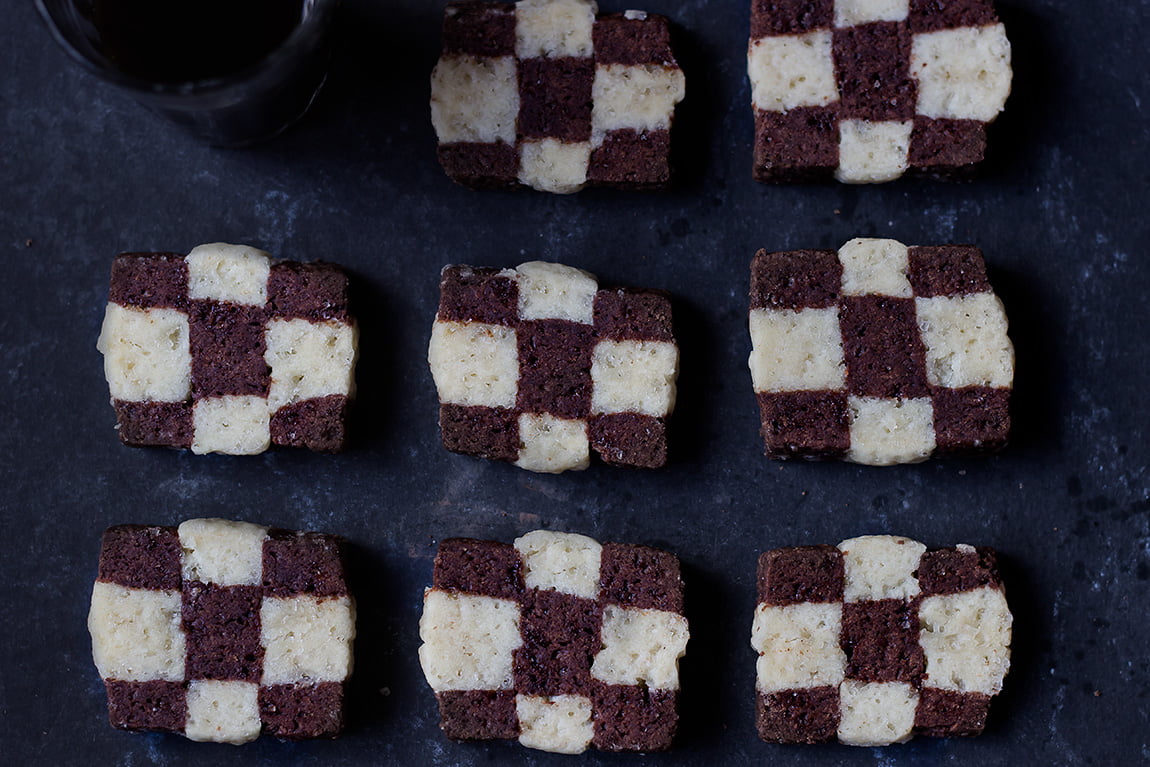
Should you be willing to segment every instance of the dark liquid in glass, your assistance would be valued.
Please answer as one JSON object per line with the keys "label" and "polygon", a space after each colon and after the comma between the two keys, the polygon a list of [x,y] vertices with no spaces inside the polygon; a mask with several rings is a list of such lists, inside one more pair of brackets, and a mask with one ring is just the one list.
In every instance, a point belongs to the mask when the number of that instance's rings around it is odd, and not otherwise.
{"label": "dark liquid in glass", "polygon": [[304,0],[93,0],[92,20],[98,32],[100,47],[115,66],[126,73],[155,82],[187,82],[220,77],[239,72],[256,64],[284,42],[302,20]]}

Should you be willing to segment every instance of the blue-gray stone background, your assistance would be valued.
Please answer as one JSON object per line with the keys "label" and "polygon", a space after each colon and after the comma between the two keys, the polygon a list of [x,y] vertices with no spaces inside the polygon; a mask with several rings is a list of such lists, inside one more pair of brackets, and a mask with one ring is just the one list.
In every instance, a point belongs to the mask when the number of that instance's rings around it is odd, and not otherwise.
{"label": "blue-gray stone background", "polygon": [[[1147,402],[1150,263],[1148,1],[1004,0],[1000,8],[1015,48],[1015,92],[992,132],[987,171],[971,185],[908,180],[875,187],[758,185],[750,177],[752,123],[745,71],[747,0],[635,0],[672,18],[689,92],[676,120],[677,184],[661,195],[587,191],[573,196],[469,191],[451,184],[437,165],[428,108],[429,74],[437,56],[441,2],[346,0],[336,20],[336,55],[328,85],[309,117],[279,139],[249,150],[213,150],[77,67],[50,38],[28,0],[8,0],[0,30],[0,231],[4,296],[0,305],[0,512],[4,597],[0,604],[0,751],[6,764],[596,764],[1129,764],[1150,762],[1150,457]],[[772,463],[763,458],[746,359],[748,266],[755,249],[833,248],[858,235],[893,237],[912,244],[977,243],[1010,316],[1018,363],[1014,444],[996,457],[881,469],[841,464]],[[110,730],[84,622],[102,529],[125,522],[171,524],[197,516],[219,516],[346,535],[360,618],[348,729],[338,741],[288,745],[267,738],[241,748]],[[456,744],[444,739],[416,658],[418,612],[438,539],[455,535],[509,539],[538,526],[664,547],[682,557],[693,637],[682,665],[683,705],[678,745],[668,755],[556,757],[505,744]],[[753,724],[754,655],[749,646],[756,556],[765,549],[881,532],[904,534],[935,546],[966,542],[998,548],[1016,621],[1013,668],[983,737],[870,749],[774,746],[757,741]],[[340,261],[354,272],[362,331],[357,440],[339,457],[280,450],[253,458],[121,447],[96,346],[111,258],[121,250],[176,250],[217,240],[253,244],[285,259]],[[424,357],[445,263],[510,266],[534,258],[569,263],[616,282],[672,291],[683,369],[669,467],[642,473],[595,465],[587,472],[548,477],[444,452],[437,440],[435,391]]]}

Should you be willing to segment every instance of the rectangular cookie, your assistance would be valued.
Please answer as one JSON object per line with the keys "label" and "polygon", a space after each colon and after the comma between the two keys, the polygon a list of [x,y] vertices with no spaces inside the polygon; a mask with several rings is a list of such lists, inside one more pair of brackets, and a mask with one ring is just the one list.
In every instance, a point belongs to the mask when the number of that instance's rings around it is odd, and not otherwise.
{"label": "rectangular cookie", "polygon": [[470,187],[512,187],[521,185],[553,193],[572,193],[590,184],[629,188],[660,188],[669,182],[670,129],[675,106],[685,95],[685,80],[671,50],[667,18],[638,11],[599,16],[592,0],[523,0],[515,4],[458,0],[447,5],[443,22],[443,53],[431,76],[431,113],[439,144],[437,157],[450,178]]}
{"label": "rectangular cookie", "polygon": [[457,538],[443,541],[436,556],[432,587],[425,591],[419,657],[426,679],[435,692],[444,733],[450,738],[464,740],[517,739],[523,746],[561,753],[580,753],[590,746],[608,751],[651,751],[669,748],[677,726],[678,660],[684,653],[688,637],[678,559],[672,554],[643,546],[596,542],[582,535],[535,531],[518,538],[513,544]]}
{"label": "rectangular cookie", "polygon": [[553,473],[588,467],[592,448],[608,464],[652,468],[662,466],[667,459],[666,419],[674,407],[678,361],[669,298],[658,291],[600,288],[593,276],[568,266],[532,261],[511,270],[450,265],[442,271],[440,302],[427,355],[441,402],[439,422],[443,445],[453,452],[506,461],[532,471]]}
{"label": "rectangular cookie", "polygon": [[195,247],[187,256],[171,253],[124,253],[113,261],[109,299],[97,348],[102,352],[120,439],[127,445],[189,448],[195,453],[256,454],[274,444],[330,452],[341,450],[346,444],[349,401],[353,393],[358,329],[348,310],[348,278],[336,264],[273,261],[267,253],[250,247],[217,243]]}
{"label": "rectangular cookie", "polygon": [[174,527],[122,525],[109,528],[104,535],[88,621],[96,666],[106,686],[111,726],[121,729],[180,733],[193,740],[244,744],[264,733],[287,739],[335,737],[343,727],[344,687],[350,673],[355,630],[353,602],[346,586],[338,539],[329,535],[270,529],[247,523],[198,518]]}
{"label": "rectangular cookie", "polygon": [[1009,404],[1013,380],[1014,356],[1004,311],[987,278],[981,251],[973,246],[907,247],[894,240],[853,239],[837,251],[811,250],[756,254],[751,266],[750,369],[760,409],[762,433],[769,458],[839,458],[872,466],[916,462],[935,455],[987,452],[1004,447],[1010,430]]}
{"label": "rectangular cookie", "polygon": [[754,177],[763,182],[792,182],[835,178],[844,183],[874,183],[892,180],[911,170],[946,176],[967,171],[984,158],[987,125],[1002,111],[1011,87],[1011,47],[990,0],[785,0],[752,0],[748,66],[755,122]]}
{"label": "rectangular cookie", "polygon": [[1005,599],[994,550],[965,545],[929,551],[917,541],[893,536],[863,536],[832,545],[781,548],[762,554],[758,567],[758,601],[752,629],[752,646],[759,654],[756,673],[757,729],[763,741],[785,743],[812,743],[837,740],[848,745],[878,746],[907,741],[915,734],[937,737],[978,735],[983,730],[992,697],[1000,692],[1009,663],[1012,617]]}

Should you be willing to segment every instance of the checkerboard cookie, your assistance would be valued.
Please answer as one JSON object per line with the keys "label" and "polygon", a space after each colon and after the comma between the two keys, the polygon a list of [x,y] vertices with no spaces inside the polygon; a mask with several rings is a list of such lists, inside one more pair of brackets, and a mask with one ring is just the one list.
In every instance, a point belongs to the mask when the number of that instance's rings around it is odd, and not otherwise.
{"label": "checkerboard cookie", "polygon": [[195,519],[174,527],[123,525],[109,528],[104,535],[88,621],[95,663],[106,686],[111,726],[122,729],[180,733],[193,740],[244,743],[264,733],[287,739],[334,737],[342,730],[344,686],[351,670],[355,610],[346,586],[337,538],[319,533],[300,533],[217,519]]}
{"label": "checkerboard cookie", "polygon": [[597,542],[580,535],[535,530],[509,544],[469,539],[448,539],[441,543],[434,565],[433,586],[425,591],[419,658],[428,682],[435,692],[445,735],[460,740],[517,739],[523,746],[562,753],[580,753],[589,746],[612,751],[649,751],[669,748],[677,725],[678,663],[688,641],[688,624],[682,613],[682,585],[676,556],[644,546]]}
{"label": "checkerboard cookie", "polygon": [[447,4],[443,28],[443,54],[432,74],[431,110],[443,169],[457,182],[472,187],[505,187],[522,185],[546,192],[572,193],[588,184],[632,188],[662,187],[669,182],[670,129],[675,106],[685,95],[685,78],[671,51],[668,19],[639,11],[597,16],[597,4],[588,0],[523,0],[515,4],[460,0]]}
{"label": "checkerboard cookie", "polygon": [[896,179],[909,169],[948,176],[967,170],[984,158],[987,125],[1002,111],[1011,87],[1011,47],[989,0],[753,0],[748,65],[755,121],[754,175],[759,181],[784,182],[834,178],[847,183],[875,183]]}
{"label": "checkerboard cookie", "polygon": [[981,252],[973,246],[907,247],[893,240],[855,239],[836,251],[759,252],[752,261],[750,328],[753,349],[749,360],[768,457],[841,458],[857,463],[883,465],[921,461],[933,455],[985,452],[1005,446],[1010,427],[1009,406],[1015,361],[1004,309],[988,283]]}
{"label": "checkerboard cookie", "polygon": [[979,734],[983,730],[992,697],[1000,691],[1009,663],[1012,617],[1006,602],[993,550],[965,545],[930,551],[914,540],[891,536],[864,536],[832,546],[806,546],[772,550],[759,557],[758,600],[752,631],[752,646],[757,652],[757,724],[760,737],[768,742],[811,743],[834,740],[851,745],[877,746],[906,741],[914,734],[939,737]]}
{"label": "checkerboard cookie", "polygon": [[196,247],[186,256],[170,253],[125,253],[113,261],[110,294],[98,346],[103,356],[120,438],[127,445],[189,448],[195,453],[255,454],[274,444],[332,452],[345,447],[348,404],[353,392],[358,329],[348,310],[348,279],[335,264],[273,261],[268,254],[250,247],[218,243]]}
{"label": "checkerboard cookie", "polygon": [[440,303],[429,347],[429,361],[441,403],[439,422],[444,447],[454,452],[507,461],[532,471],[552,473],[587,468],[592,448],[606,463],[650,468],[664,465],[666,458],[666,419],[675,404],[678,351],[672,332],[670,300],[657,291],[601,288],[593,276],[568,266],[532,261],[512,270],[449,265],[442,271]]}

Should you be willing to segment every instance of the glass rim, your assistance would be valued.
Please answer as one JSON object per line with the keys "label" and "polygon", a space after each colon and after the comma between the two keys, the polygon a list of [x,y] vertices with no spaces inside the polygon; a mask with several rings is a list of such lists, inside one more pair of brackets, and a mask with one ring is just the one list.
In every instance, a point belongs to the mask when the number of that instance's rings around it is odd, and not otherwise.
{"label": "glass rim", "polygon": [[94,57],[74,44],[57,13],[47,0],[34,0],[34,4],[52,36],[69,57],[100,78],[140,94],[153,97],[178,99],[216,94],[235,86],[243,85],[258,79],[265,73],[278,68],[311,45],[314,37],[328,21],[332,10],[340,0],[310,0],[311,9],[285,40],[263,57],[252,64],[226,75],[196,80],[159,82],[122,71],[106,56]]}

